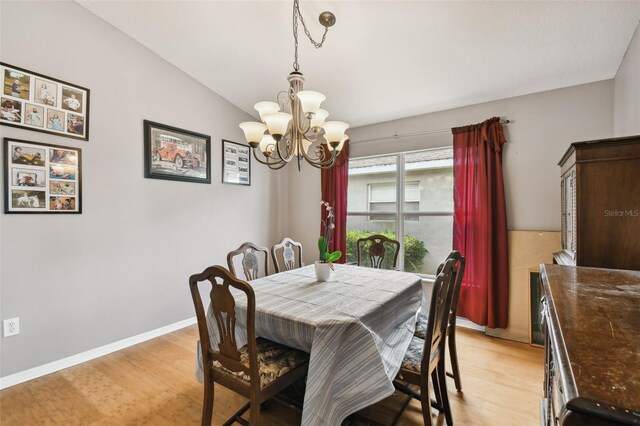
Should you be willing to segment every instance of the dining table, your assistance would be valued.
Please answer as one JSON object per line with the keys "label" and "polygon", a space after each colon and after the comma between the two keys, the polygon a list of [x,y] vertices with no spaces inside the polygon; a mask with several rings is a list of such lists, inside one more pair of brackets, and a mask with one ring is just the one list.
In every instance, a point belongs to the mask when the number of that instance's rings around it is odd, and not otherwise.
{"label": "dining table", "polygon": [[[393,382],[413,335],[422,300],[421,277],[411,273],[350,265],[334,264],[335,269],[327,282],[317,282],[313,265],[274,274],[250,281],[256,297],[256,335],[310,353],[310,359],[303,404],[301,425],[339,426],[346,417],[393,394],[394,390]],[[236,340],[239,347],[247,343],[246,320],[246,295],[236,290]],[[209,306],[207,319],[212,349],[218,348],[218,331]],[[198,341],[196,372],[197,379],[203,381],[201,352]]]}

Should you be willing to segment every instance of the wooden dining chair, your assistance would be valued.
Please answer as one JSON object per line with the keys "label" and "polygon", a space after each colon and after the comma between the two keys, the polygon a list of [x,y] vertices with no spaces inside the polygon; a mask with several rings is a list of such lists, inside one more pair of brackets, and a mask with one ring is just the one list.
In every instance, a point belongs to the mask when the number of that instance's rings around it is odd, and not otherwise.
{"label": "wooden dining chair", "polygon": [[[420,401],[423,413],[423,420],[425,425],[432,425],[431,412],[432,405],[445,414],[446,421],[449,426],[453,424],[446,385],[444,365],[444,356],[447,324],[452,295],[454,259],[447,259],[433,284],[427,328],[426,340],[414,335],[404,358],[399,372],[394,383],[397,389],[406,393]],[[429,376],[431,378],[436,399],[433,403],[429,395]],[[417,393],[399,381],[420,387],[420,393]]]}
{"label": "wooden dining chair", "polygon": [[[457,251],[452,251],[449,255],[447,259],[454,259],[456,262],[453,271],[453,280],[454,280],[452,300],[446,333],[452,372],[447,372],[446,375],[453,378],[458,392],[462,391],[456,344],[456,333],[457,307],[461,289],[463,276],[465,271],[466,259]],[[415,335],[422,338],[426,338],[426,332],[428,313],[419,315],[416,325]],[[437,273],[439,273],[445,264],[441,264],[438,269]]]}
{"label": "wooden dining chair", "polygon": [[[284,237],[279,243],[274,245],[271,249],[271,254],[276,274],[277,273],[290,270],[304,266],[302,259],[303,258],[302,251],[302,244],[287,237]],[[281,267],[280,263],[280,257],[283,262]],[[297,256],[297,262],[295,261]]]}
{"label": "wooden dining chair", "polygon": [[[237,249],[228,253],[227,258],[227,264],[229,269],[234,276],[238,277],[234,263],[234,259],[238,256],[242,256],[241,262],[244,279],[248,281],[269,275],[268,270],[268,249],[257,245],[251,242],[245,242]],[[261,269],[261,262],[258,258],[264,255],[264,267]]]}
{"label": "wooden dining chair", "polygon": [[392,270],[397,268],[397,263],[400,247],[400,243],[396,240],[391,239],[381,234],[375,234],[357,240],[357,266],[364,266],[365,260],[363,253],[367,244],[370,243],[368,246],[367,253],[371,267],[380,269],[383,268],[384,260],[389,250],[395,249],[392,253],[388,253],[393,256],[393,261],[391,266]]}
{"label": "wooden dining chair", "polygon": [[[202,425],[210,426],[213,414],[214,390],[215,382],[249,399],[249,401],[226,422],[225,426],[236,422],[246,425],[258,425],[260,416],[260,404],[269,399],[306,375],[308,368],[309,354],[262,338],[256,338],[255,325],[255,295],[252,287],[246,282],[238,279],[222,266],[211,266],[199,274],[192,275],[188,281],[195,308],[199,334],[204,376],[204,397],[202,419]],[[248,344],[238,348],[235,331],[236,317],[234,292],[246,295],[247,308],[246,325]],[[211,310],[214,318],[210,322],[216,324],[220,343],[217,350],[211,349],[210,332],[198,284],[207,280],[211,286],[209,294]],[[240,417],[251,407],[249,422]]]}

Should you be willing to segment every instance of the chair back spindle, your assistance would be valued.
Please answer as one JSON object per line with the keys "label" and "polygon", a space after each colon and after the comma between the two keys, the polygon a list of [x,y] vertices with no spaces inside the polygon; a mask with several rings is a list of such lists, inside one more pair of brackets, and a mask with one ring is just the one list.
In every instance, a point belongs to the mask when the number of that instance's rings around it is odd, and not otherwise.
{"label": "chair back spindle", "polygon": [[[289,238],[284,238],[279,243],[274,245],[271,250],[271,253],[274,265],[275,271],[277,273],[294,269],[304,266],[302,259],[302,244]],[[282,258],[282,266],[280,263],[280,258]]]}
{"label": "chair back spindle", "polygon": [[397,261],[401,244],[396,240],[391,239],[381,234],[375,234],[358,240],[356,244],[357,246],[357,263],[359,266],[363,266],[362,254],[367,243],[370,243],[367,253],[371,266],[371,267],[380,269],[383,268],[383,263],[387,254],[387,250],[385,244],[394,248],[392,267],[394,270],[397,266]]}
{"label": "chair back spindle", "polygon": [[[268,270],[268,249],[257,245],[251,242],[245,242],[237,249],[230,252],[227,256],[227,262],[229,270],[234,276],[239,277],[235,267],[234,260],[237,256],[242,256],[241,262],[242,270],[245,280],[250,281],[265,276],[269,275]],[[264,256],[264,263],[261,262],[259,257]]]}

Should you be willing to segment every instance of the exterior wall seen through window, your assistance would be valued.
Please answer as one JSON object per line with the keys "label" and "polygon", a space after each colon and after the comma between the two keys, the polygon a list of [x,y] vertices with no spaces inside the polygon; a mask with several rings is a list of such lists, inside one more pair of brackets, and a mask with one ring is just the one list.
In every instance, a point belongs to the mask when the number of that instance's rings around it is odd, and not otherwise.
{"label": "exterior wall seen through window", "polygon": [[[351,159],[349,167],[347,234],[347,261],[356,262],[355,240],[374,233],[382,233],[401,242],[401,250],[398,267],[407,271],[433,275],[439,265],[451,251],[453,210],[453,167],[452,148],[446,148],[381,156]],[[404,239],[396,238],[403,233]]]}

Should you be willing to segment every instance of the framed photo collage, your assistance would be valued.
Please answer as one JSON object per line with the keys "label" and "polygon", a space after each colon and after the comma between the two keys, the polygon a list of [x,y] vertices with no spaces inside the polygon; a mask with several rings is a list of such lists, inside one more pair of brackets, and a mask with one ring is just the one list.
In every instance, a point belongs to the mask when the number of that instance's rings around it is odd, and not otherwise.
{"label": "framed photo collage", "polygon": [[9,138],[4,138],[5,176],[5,213],[81,213],[81,166],[82,162],[81,149],[55,145],[45,144]]}
{"label": "framed photo collage", "polygon": [[49,77],[0,62],[0,74],[3,80],[2,91],[0,97],[0,124],[4,125],[24,128],[87,141],[89,136],[89,89]]}

